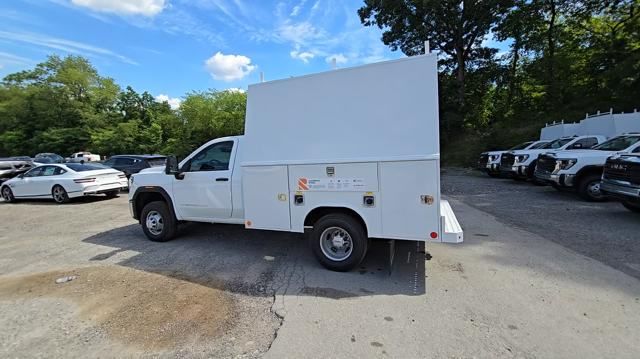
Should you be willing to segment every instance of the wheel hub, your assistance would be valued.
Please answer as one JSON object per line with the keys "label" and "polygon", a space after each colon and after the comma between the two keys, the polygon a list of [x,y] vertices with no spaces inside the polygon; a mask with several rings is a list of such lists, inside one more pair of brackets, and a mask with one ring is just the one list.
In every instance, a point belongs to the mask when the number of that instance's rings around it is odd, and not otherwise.
{"label": "wheel hub", "polygon": [[162,216],[159,212],[155,211],[152,211],[147,214],[146,221],[146,226],[150,233],[154,235],[158,235],[162,233],[163,227],[163,220]]}
{"label": "wheel hub", "polygon": [[323,231],[320,237],[320,247],[323,254],[329,259],[333,261],[341,261],[345,260],[351,256],[353,249],[352,241],[351,237],[347,231],[339,227],[330,227]]}

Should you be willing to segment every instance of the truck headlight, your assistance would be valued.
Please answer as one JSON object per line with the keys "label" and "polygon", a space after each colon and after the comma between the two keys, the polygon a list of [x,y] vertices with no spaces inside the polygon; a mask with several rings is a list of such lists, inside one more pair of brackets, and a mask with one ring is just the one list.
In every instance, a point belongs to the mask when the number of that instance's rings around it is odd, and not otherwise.
{"label": "truck headlight", "polygon": [[491,162],[497,161],[499,159],[499,155],[490,155],[489,158]]}
{"label": "truck headlight", "polygon": [[520,155],[516,156],[516,160],[519,162],[525,162],[529,157],[529,155],[525,155],[527,154],[523,155]]}
{"label": "truck headlight", "polygon": [[558,169],[562,170],[566,170],[571,168],[572,167],[577,163],[577,159],[559,159],[561,160],[557,160],[557,165]]}

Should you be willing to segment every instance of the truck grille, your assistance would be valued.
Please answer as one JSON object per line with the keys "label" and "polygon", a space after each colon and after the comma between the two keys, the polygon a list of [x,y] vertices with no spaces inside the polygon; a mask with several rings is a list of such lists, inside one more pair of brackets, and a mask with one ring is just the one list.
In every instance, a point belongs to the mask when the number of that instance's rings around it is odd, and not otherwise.
{"label": "truck grille", "polygon": [[541,173],[547,174],[551,174],[555,169],[556,164],[556,160],[554,157],[547,155],[540,155],[538,158],[536,168],[536,172]]}
{"label": "truck grille", "polygon": [[479,159],[477,165],[479,169],[485,169],[488,162],[488,155],[486,154],[482,154]]}
{"label": "truck grille", "polygon": [[633,184],[640,184],[640,163],[627,160],[623,157],[615,159],[608,159],[605,165],[603,176],[604,178],[612,180],[624,181],[629,182]]}
{"label": "truck grille", "polygon": [[511,170],[512,167],[515,161],[515,155],[510,153],[505,153],[501,155],[500,165],[501,169],[506,170]]}

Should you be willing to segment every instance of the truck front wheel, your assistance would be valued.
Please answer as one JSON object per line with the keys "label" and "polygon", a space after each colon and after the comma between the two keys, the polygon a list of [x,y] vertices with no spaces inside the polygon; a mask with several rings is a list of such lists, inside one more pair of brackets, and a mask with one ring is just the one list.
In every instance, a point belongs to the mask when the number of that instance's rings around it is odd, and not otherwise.
{"label": "truck front wheel", "polygon": [[344,214],[328,214],[319,219],[314,225],[309,239],[311,248],[314,254],[321,264],[328,269],[335,271],[348,271],[358,266],[365,257],[368,247],[368,240],[363,225],[351,216]]}
{"label": "truck front wheel", "polygon": [[606,198],[602,192],[600,191],[601,175],[596,173],[587,175],[578,182],[577,190],[579,195],[588,201],[596,202],[600,202],[605,200]]}
{"label": "truck front wheel", "polygon": [[145,205],[141,213],[140,220],[143,231],[149,240],[157,242],[165,242],[171,240],[175,235],[177,227],[176,220],[170,211],[166,203],[162,201],[154,201]]}

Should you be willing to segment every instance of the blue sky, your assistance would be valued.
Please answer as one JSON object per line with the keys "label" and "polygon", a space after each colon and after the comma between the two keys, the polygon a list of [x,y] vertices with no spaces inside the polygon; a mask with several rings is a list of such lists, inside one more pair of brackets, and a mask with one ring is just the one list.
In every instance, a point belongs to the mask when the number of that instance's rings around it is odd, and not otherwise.
{"label": "blue sky", "polygon": [[103,76],[113,77],[122,87],[130,85],[138,91],[149,91],[152,95],[178,99],[191,90],[246,88],[248,84],[258,82],[261,71],[267,80],[305,74],[330,69],[332,57],[342,67],[402,57],[401,52],[391,52],[380,40],[380,29],[361,26],[356,10],[363,4],[361,0],[284,0],[278,1],[214,0],[14,0],[0,3],[0,77],[24,69],[31,68],[50,54],[78,54],[89,58]]}

